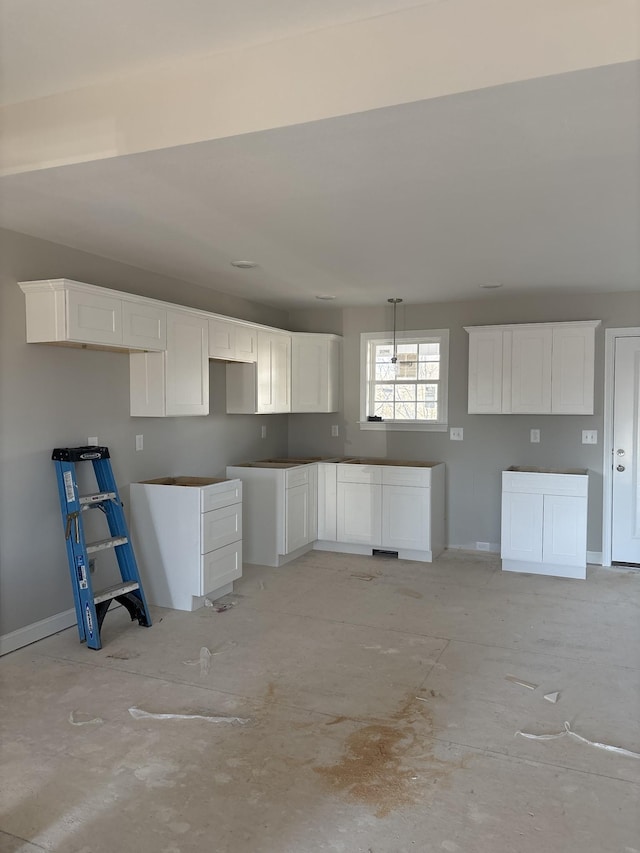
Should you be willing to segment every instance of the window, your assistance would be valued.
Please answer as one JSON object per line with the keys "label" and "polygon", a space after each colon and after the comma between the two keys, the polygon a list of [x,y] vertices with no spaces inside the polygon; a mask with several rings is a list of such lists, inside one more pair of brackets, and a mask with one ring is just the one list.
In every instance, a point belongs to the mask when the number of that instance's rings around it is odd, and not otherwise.
{"label": "window", "polygon": [[[426,331],[409,331],[396,334],[396,364],[392,360],[394,355],[393,334],[389,332],[361,333],[361,406],[360,429],[422,430],[447,431],[448,353],[449,330],[431,330]],[[381,420],[368,420],[378,416]]]}

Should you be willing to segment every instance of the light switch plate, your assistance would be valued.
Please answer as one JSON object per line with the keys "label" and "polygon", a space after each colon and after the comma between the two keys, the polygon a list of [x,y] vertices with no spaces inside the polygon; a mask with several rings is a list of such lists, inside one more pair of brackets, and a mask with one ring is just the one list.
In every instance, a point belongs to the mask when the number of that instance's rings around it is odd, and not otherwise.
{"label": "light switch plate", "polygon": [[335,424],[331,426],[331,436],[334,437],[338,437],[339,435],[339,424]]}
{"label": "light switch plate", "polygon": [[97,446],[99,442],[98,441],[98,437],[93,436],[95,437],[88,437],[87,442],[88,446]]}
{"label": "light switch plate", "polygon": [[538,429],[531,429],[530,432],[530,442],[533,443],[540,443],[540,430]]}
{"label": "light switch plate", "polygon": [[135,436],[135,447],[136,451],[142,451],[143,449],[143,436],[144,435],[140,434]]}
{"label": "light switch plate", "polygon": [[585,444],[594,444],[594,445],[598,443],[598,430],[582,430],[582,443]]}
{"label": "light switch plate", "polygon": [[450,440],[455,441],[463,441],[463,428],[455,428],[451,427],[450,430]]}
{"label": "light switch plate", "polygon": [[261,428],[261,437],[262,439],[266,439],[267,435],[267,427],[266,425],[262,425]]}

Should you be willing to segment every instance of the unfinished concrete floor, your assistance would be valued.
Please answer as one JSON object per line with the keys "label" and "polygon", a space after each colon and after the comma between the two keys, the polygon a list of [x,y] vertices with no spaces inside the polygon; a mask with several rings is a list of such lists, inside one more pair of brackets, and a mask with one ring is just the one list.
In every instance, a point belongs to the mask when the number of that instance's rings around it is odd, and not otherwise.
{"label": "unfinished concrete floor", "polygon": [[[139,628],[122,609],[106,616],[101,652],[80,646],[75,627],[1,659],[3,683],[2,748],[4,788],[0,849],[11,853],[46,850],[64,853],[201,853],[266,853],[463,851],[467,853],[636,853],[640,848],[640,761],[570,740],[531,741],[514,732],[554,733],[567,721],[584,737],[640,751],[639,713],[640,573],[591,568],[587,582],[501,573],[496,557],[447,552],[432,565],[312,552],[280,570],[248,566],[227,613],[207,608],[193,614],[155,608],[152,629]],[[131,706],[150,712],[241,717],[245,722],[132,718]],[[539,685],[534,691],[510,682],[507,674]],[[544,693],[560,690],[557,705],[544,700]],[[200,666],[201,647],[213,655]]]}

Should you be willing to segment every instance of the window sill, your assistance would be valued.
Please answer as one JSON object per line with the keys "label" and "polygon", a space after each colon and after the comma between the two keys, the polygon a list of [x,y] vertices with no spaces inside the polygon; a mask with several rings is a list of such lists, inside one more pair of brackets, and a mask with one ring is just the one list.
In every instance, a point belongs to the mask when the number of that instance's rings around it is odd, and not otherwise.
{"label": "window sill", "polygon": [[418,423],[414,422],[401,423],[397,422],[371,421],[360,421],[358,423],[360,430],[387,431],[416,431],[439,432],[447,432],[449,424]]}

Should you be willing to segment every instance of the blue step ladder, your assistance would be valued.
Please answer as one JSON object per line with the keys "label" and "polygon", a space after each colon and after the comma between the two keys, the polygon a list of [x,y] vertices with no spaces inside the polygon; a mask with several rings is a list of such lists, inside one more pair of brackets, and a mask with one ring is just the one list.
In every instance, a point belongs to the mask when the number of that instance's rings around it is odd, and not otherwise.
{"label": "blue step ladder", "polygon": [[[152,623],[142,586],[121,502],[112,470],[108,448],[103,446],[55,448],[51,456],[55,464],[64,531],[80,640],[92,649],[100,649],[102,623],[111,603],[115,600],[127,609],[132,621],[136,618],[141,626],[149,627]],[[98,592],[93,592],[89,562],[90,555],[114,547],[122,581]],[[100,509],[106,517],[111,537],[90,543],[85,542],[83,512],[92,509]],[[76,475],[76,464],[88,461],[92,463],[99,491],[92,494],[80,495]]]}

